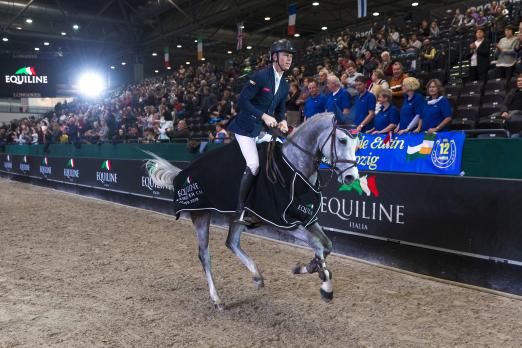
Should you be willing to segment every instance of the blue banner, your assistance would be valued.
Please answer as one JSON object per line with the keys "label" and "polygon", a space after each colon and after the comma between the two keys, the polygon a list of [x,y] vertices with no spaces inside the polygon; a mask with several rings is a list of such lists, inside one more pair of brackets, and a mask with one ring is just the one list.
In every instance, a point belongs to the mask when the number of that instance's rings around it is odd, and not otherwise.
{"label": "blue banner", "polygon": [[459,175],[461,171],[462,152],[465,136],[464,132],[443,132],[435,134],[421,133],[417,134],[411,133],[402,135],[392,134],[381,134],[377,135],[361,134],[359,148],[356,153],[358,164],[358,169],[364,171],[382,171],[405,172],[451,175]]}

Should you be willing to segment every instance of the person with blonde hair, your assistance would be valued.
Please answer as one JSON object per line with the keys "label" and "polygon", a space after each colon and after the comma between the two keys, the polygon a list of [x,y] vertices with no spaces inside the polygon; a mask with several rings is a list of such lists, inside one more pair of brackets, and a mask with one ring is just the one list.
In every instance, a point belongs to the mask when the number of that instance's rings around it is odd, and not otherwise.
{"label": "person with blonde hair", "polygon": [[420,87],[420,83],[419,80],[413,77],[408,77],[403,80],[402,88],[404,95],[404,100],[400,112],[399,124],[395,130],[398,134],[403,134],[411,131],[415,129],[417,125],[423,108],[426,102],[422,95],[418,91]]}
{"label": "person with blonde hair", "polygon": [[452,109],[449,100],[444,95],[444,90],[441,82],[437,79],[433,79],[428,82],[426,89],[429,99],[423,108],[420,116],[419,123],[415,132],[424,131],[430,133],[435,133],[441,131],[447,131],[452,120]]}
{"label": "person with blonde hair", "polygon": [[375,116],[373,122],[373,128],[366,133],[372,134],[384,134],[394,130],[399,122],[399,112],[395,106],[391,104],[393,96],[392,92],[388,89],[384,89],[380,91],[378,97],[378,101],[381,105],[379,112]]}

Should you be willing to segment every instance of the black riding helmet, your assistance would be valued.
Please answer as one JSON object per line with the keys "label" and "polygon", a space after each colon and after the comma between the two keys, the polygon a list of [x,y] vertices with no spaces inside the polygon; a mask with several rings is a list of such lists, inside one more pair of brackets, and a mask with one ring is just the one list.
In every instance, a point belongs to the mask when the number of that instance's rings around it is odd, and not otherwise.
{"label": "black riding helmet", "polygon": [[290,40],[284,39],[280,39],[272,44],[270,49],[269,52],[269,61],[272,62],[272,57],[273,53],[284,52],[286,52],[294,54],[297,52]]}

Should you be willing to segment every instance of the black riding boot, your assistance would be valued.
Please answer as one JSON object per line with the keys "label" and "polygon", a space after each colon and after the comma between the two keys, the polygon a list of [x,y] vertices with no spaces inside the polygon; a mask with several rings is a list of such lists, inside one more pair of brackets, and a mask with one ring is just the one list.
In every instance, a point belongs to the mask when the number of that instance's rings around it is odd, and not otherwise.
{"label": "black riding boot", "polygon": [[234,222],[246,225],[250,225],[250,222],[244,219],[244,209],[247,197],[250,190],[255,177],[248,166],[246,168],[241,179],[238,198],[238,203],[237,208],[235,214],[235,218]]}

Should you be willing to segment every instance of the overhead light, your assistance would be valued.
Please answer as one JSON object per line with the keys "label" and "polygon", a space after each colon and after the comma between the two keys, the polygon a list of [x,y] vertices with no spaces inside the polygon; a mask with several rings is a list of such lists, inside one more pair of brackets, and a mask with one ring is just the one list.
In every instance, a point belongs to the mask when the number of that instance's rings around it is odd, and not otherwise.
{"label": "overhead light", "polygon": [[48,46],[51,44],[48,42],[44,42],[44,44],[43,42],[44,46]]}
{"label": "overhead light", "polygon": [[179,44],[175,47],[180,48],[182,48],[182,46],[183,45]]}
{"label": "overhead light", "polygon": [[122,63],[121,61],[121,65],[125,66],[126,64],[127,63],[123,61]]}
{"label": "overhead light", "polygon": [[110,69],[114,70],[115,68],[115,66],[110,66]]}
{"label": "overhead light", "polygon": [[268,16],[267,15],[264,19],[265,21],[269,21],[271,18]]}
{"label": "overhead light", "polygon": [[417,2],[413,2],[411,5],[414,7],[418,6],[420,4]]}
{"label": "overhead light", "polygon": [[316,1],[311,4],[314,6],[319,6],[319,2]]}
{"label": "overhead light", "polygon": [[373,16],[378,16],[381,14],[379,12],[375,12],[374,11]]}
{"label": "overhead light", "polygon": [[74,30],[78,30],[79,29],[79,25],[75,24],[72,26]]}
{"label": "overhead light", "polygon": [[299,33],[295,33],[294,36],[295,37],[300,37],[300,34]]}
{"label": "overhead light", "polygon": [[190,65],[190,61],[188,61],[187,60],[186,65]]}
{"label": "overhead light", "polygon": [[241,25],[240,28],[243,29],[246,27],[243,25]]}
{"label": "overhead light", "polygon": [[232,51],[228,50],[227,53],[228,54],[232,54]]}
{"label": "overhead light", "polygon": [[61,33],[62,36],[66,36],[67,35],[66,32],[61,32]]}
{"label": "overhead light", "polygon": [[246,46],[247,51],[248,50],[251,50],[252,48],[252,46],[248,45],[250,46]]}
{"label": "overhead light", "polygon": [[159,73],[159,71],[157,70],[153,71],[156,73]]}
{"label": "overhead light", "polygon": [[321,27],[321,30],[325,30],[329,29],[325,26]]}
{"label": "overhead light", "polygon": [[26,20],[26,24],[27,23],[31,24],[33,21],[31,18],[27,18]]}
{"label": "overhead light", "polygon": [[18,30],[22,30],[22,27],[18,26],[15,28]]}
{"label": "overhead light", "polygon": [[171,66],[167,66],[166,70],[167,68],[167,70],[171,70]]}
{"label": "overhead light", "polygon": [[201,60],[204,61],[207,59],[204,57],[202,57]]}
{"label": "overhead light", "polygon": [[193,41],[196,43],[199,41],[196,39]]}
{"label": "overhead light", "polygon": [[2,41],[7,42],[10,40],[6,37],[4,37],[3,36]]}
{"label": "overhead light", "polygon": [[158,53],[154,52],[153,51],[152,56],[157,56],[157,54]]}
{"label": "overhead light", "polygon": [[452,9],[448,9],[447,8],[446,13],[451,13],[454,11]]}
{"label": "overhead light", "polygon": [[35,47],[34,49],[35,51],[39,51],[41,49],[39,47]]}

